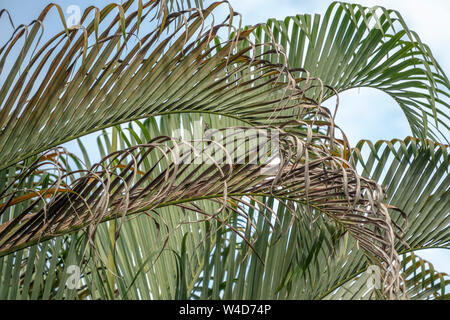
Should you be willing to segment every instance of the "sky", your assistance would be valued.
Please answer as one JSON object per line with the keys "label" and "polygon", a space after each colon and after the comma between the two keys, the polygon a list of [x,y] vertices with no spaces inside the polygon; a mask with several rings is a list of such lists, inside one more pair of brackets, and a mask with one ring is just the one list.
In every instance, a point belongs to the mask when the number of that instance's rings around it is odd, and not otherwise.
{"label": "sky", "polygon": [[[336,121],[338,125],[345,129],[345,133],[353,145],[362,138],[373,140],[403,138],[410,135],[410,129],[405,117],[392,98],[374,89],[366,89],[346,91],[340,95],[340,105]],[[429,45],[436,59],[446,74],[450,75],[450,39],[449,35],[450,25],[450,0],[353,0],[348,2],[369,6],[379,5],[400,11],[408,26],[419,34],[423,42]],[[327,0],[229,0],[234,10],[242,14],[244,25],[254,24],[264,22],[269,18],[283,19],[287,16],[303,13],[324,13],[331,2]],[[0,0],[0,9],[6,8],[14,18],[14,24],[27,23],[37,16],[44,6],[50,2],[46,0]],[[427,249],[420,252],[420,256],[432,262],[437,270],[450,274],[450,250]],[[98,7],[102,7],[108,3],[121,1],[65,0],[53,0],[66,11],[70,5],[79,5],[82,10],[93,3]],[[3,43],[8,32],[0,32],[0,42]],[[5,24],[0,20],[0,29],[4,30]]]}

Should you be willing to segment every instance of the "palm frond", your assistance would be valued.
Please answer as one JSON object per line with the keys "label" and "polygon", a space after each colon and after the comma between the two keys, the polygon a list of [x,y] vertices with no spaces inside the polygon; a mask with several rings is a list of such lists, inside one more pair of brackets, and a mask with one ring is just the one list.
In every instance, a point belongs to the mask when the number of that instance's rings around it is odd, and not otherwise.
{"label": "palm frond", "polygon": [[[424,141],[409,137],[404,140],[380,141],[374,144],[364,140],[359,142],[353,153],[356,165],[362,167],[362,175],[377,181],[384,187],[387,203],[402,209],[407,214],[408,226],[403,239],[411,249],[416,250],[426,248],[448,248],[450,243],[450,204],[449,189],[450,179],[449,175],[448,146],[429,140]],[[394,222],[400,222],[404,219],[396,212],[390,212]],[[410,249],[404,244],[399,243],[397,249],[401,252]]]}
{"label": "palm frond", "polygon": [[[223,2],[212,3],[206,10],[169,7],[165,1],[138,2],[138,9],[132,11],[133,0],[121,5],[109,5],[102,10],[88,7],[81,20],[88,25],[64,29],[42,45],[39,40],[48,13],[55,5],[48,5],[34,23],[17,28],[9,41],[0,50],[0,72],[7,72],[0,94],[0,297],[7,298],[191,298],[259,299],[264,298],[348,298],[393,297],[406,294],[413,298],[445,298],[448,278],[413,254],[414,250],[431,247],[449,248],[448,147],[424,138],[437,138],[438,125],[446,129],[449,82],[430,52],[414,32],[409,30],[398,13],[381,8],[383,15],[376,16],[373,9],[339,3],[332,3],[321,24],[319,16],[301,15],[242,30],[232,25],[234,10],[216,25],[212,15]],[[416,138],[375,143],[361,141],[352,152],[347,142],[336,139],[333,115],[320,103],[338,92],[357,86],[373,86],[393,96],[405,113]],[[99,144],[102,160],[91,166],[88,151],[80,144],[85,162],[56,145],[103,129]],[[381,269],[382,291],[367,291],[363,272],[373,264]],[[84,266],[83,287],[72,291],[64,287],[71,264]],[[277,137],[276,146],[263,161],[257,157],[275,142],[259,139],[269,132]],[[173,138],[173,130],[184,128],[196,140]],[[251,132],[229,149],[222,142],[236,139],[237,132]],[[136,121],[125,130],[119,124],[146,117],[144,122]],[[233,30],[224,42],[218,36],[227,30]],[[375,17],[377,28],[370,28],[368,21]],[[13,63],[9,60],[17,48],[20,52]],[[104,129],[113,127],[112,142]],[[431,130],[426,117],[434,117],[434,126]],[[393,29],[397,23],[403,28],[399,33]],[[137,30],[153,30],[141,36]],[[90,11],[96,14],[92,20],[87,19]]]}
{"label": "palm frond", "polygon": [[[352,152],[357,168],[361,171],[363,176],[373,179],[383,186],[388,204],[402,209],[406,215],[408,226],[401,242],[396,245],[399,253],[403,254],[402,265],[408,264],[409,268],[404,269],[406,282],[406,291],[410,299],[440,298],[448,298],[445,287],[448,283],[448,276],[435,272],[431,264],[417,257],[414,252],[421,249],[432,248],[449,249],[450,205],[448,191],[449,182],[448,146],[429,140],[423,140],[409,137],[404,140],[380,141],[374,144],[366,140],[360,141]],[[337,298],[341,297],[347,299],[370,297],[370,293],[365,285],[368,275],[363,273],[368,266],[359,257],[359,267],[353,270],[355,276],[347,279],[341,289],[337,289],[329,294],[328,298]],[[391,215],[394,223],[402,222],[404,217],[392,210]],[[415,276],[420,272],[420,277]]]}
{"label": "palm frond", "polygon": [[[86,258],[85,251],[88,238],[81,231],[42,242],[0,258],[0,299],[69,299],[76,298],[77,290],[71,290],[65,285],[70,276],[70,266],[83,264]],[[0,223],[7,222],[19,216],[34,202],[34,197],[45,199],[48,194],[43,191],[58,180],[58,174],[52,171],[50,164],[57,158],[56,153],[45,157],[35,157],[35,159],[28,159],[25,163],[32,161],[37,161],[37,168],[23,179],[23,183],[15,184],[15,174],[22,171],[22,167],[9,168],[6,175],[4,169],[0,175],[0,186],[3,191],[8,184],[14,188],[7,199],[19,199],[13,206],[14,201],[5,201],[10,204],[0,206]]]}
{"label": "palm frond", "polygon": [[[260,221],[256,233],[266,234],[266,238],[260,236],[260,255],[264,257],[264,265],[260,264],[250,250],[244,248],[242,255],[234,256],[228,253],[220,258],[225,267],[223,273],[211,275],[212,279],[218,277],[225,286],[226,298],[247,299],[270,299],[274,298],[295,299],[341,299],[380,298],[379,292],[370,289],[367,285],[369,275],[366,271],[372,262],[366,258],[355,240],[334,224],[320,218],[312,219],[305,213],[306,209],[299,206],[300,211],[292,221],[293,215],[282,206],[269,201],[264,201],[273,209],[285,228],[289,228],[290,232],[280,238],[279,243],[275,242],[266,222]],[[448,146],[409,137],[405,140],[381,141],[374,144],[368,141],[361,141],[353,151],[353,157],[358,171],[368,178],[373,179],[385,187],[386,197],[384,201],[388,204],[402,209],[406,215],[408,223],[404,237],[397,244],[397,250],[403,254],[402,265],[409,264],[403,271],[408,298],[413,299],[448,298],[445,287],[448,283],[448,276],[434,271],[432,265],[415,256],[414,251],[426,248],[437,248],[448,249],[448,234],[450,206],[448,200]],[[395,223],[403,223],[403,216],[397,211],[391,211],[390,215]],[[233,237],[227,234],[224,247],[221,251],[225,253],[236,247],[226,243]],[[240,279],[246,274],[249,264],[254,271],[254,278]],[[250,283],[256,283],[257,289],[252,292]],[[415,267],[411,267],[411,259],[415,259]]]}
{"label": "palm frond", "polygon": [[[450,83],[447,77],[435,59],[429,47],[421,41],[419,35],[408,27],[399,12],[378,6],[369,8],[356,4],[333,2],[324,15],[301,14],[288,17],[281,21],[270,19],[254,31],[255,43],[263,42],[273,38],[286,49],[286,58],[292,68],[300,67],[308,70],[310,75],[321,79],[324,84],[334,89],[323,92],[317,88],[310,96],[319,101],[325,100],[340,92],[353,88],[366,87],[378,89],[386,93],[396,101],[406,116],[415,137],[436,139],[447,141],[449,129],[449,111]],[[274,57],[272,61],[284,61],[284,56]],[[298,72],[299,76],[306,76],[306,72]]]}
{"label": "palm frond", "polygon": [[[447,274],[436,271],[431,263],[422,259],[413,253],[410,253],[402,255],[403,277],[405,279],[406,293],[410,299],[419,300],[445,300],[449,299],[449,295],[447,287],[450,283],[450,278]],[[325,297],[325,299],[339,299],[343,300],[366,299],[370,299],[374,298],[373,290],[370,289],[371,273],[366,271],[347,282],[332,293]]]}
{"label": "palm frond", "polygon": [[[6,76],[0,90],[0,170],[25,158],[86,134],[121,123],[136,119],[171,113],[188,112],[205,112],[235,116],[253,125],[267,123],[275,109],[291,109],[290,115],[297,114],[300,106],[312,104],[298,87],[285,65],[271,63],[265,60],[265,55],[255,55],[253,45],[241,46],[252,29],[240,31],[232,23],[233,11],[219,23],[212,16],[216,8],[225,4],[221,2],[214,3],[205,9],[165,12],[161,19],[161,1],[149,1],[134,11],[130,9],[133,4],[132,0],[121,5],[110,5],[101,10],[91,7],[84,12],[80,24],[86,25],[63,30],[54,34],[45,44],[40,41],[48,12],[57,5],[48,5],[36,20],[28,26],[19,26],[10,39],[0,50],[0,72]],[[230,39],[215,43],[216,35],[229,29],[236,30]],[[290,79],[288,84],[281,81],[280,74]],[[151,30],[142,35],[137,33],[138,26],[140,30]],[[12,54],[16,49],[20,51],[15,60]],[[94,18],[89,20],[90,11],[96,12]],[[117,16],[113,14],[115,8],[119,8]],[[268,43],[261,46],[272,46]]]}
{"label": "palm frond", "polygon": [[[330,145],[336,143],[320,133],[314,131],[307,123],[298,122],[290,125],[308,132],[306,140],[277,127],[264,127],[238,128],[233,132],[222,130],[224,142],[241,130],[274,130],[279,136],[279,145],[277,151],[280,163],[269,175],[261,173],[268,164],[251,162],[258,150],[263,150],[268,141],[259,139],[254,133],[249,136],[249,147],[242,153],[237,152],[237,145],[217,158],[218,150],[205,158],[206,151],[193,148],[195,141],[188,143],[182,142],[189,147],[180,153],[180,145],[172,138],[162,136],[154,138],[148,142],[110,154],[71,184],[68,192],[60,192],[47,204],[36,211],[32,206],[15,218],[0,227],[0,254],[5,255],[36,243],[87,227],[92,238],[98,224],[113,219],[121,221],[124,217],[169,206],[178,206],[186,210],[203,214],[205,219],[214,220],[233,229],[219,214],[224,210],[237,211],[246,218],[247,212],[235,207],[240,203],[246,205],[245,197],[252,199],[259,196],[274,197],[282,201],[290,201],[310,207],[341,223],[359,243],[376,264],[384,269],[384,287],[390,295],[398,293],[401,285],[398,276],[400,261],[394,249],[396,238],[401,231],[400,227],[395,228],[391,223],[387,209],[381,201],[383,195],[378,185],[372,181],[359,176],[345,160],[329,153]],[[218,204],[220,208],[214,213],[205,211],[193,202],[207,199]],[[140,169],[145,160],[151,165],[144,170]],[[234,229],[252,248],[245,235]],[[79,170],[65,174],[69,176],[79,174]],[[206,139],[206,143],[215,144],[214,140]]]}

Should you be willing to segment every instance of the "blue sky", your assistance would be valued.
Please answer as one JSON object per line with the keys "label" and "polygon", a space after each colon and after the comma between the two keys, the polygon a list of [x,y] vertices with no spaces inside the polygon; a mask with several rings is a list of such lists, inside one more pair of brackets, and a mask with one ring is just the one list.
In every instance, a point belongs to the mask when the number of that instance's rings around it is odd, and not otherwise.
{"label": "blue sky", "polygon": [[[357,89],[341,93],[339,112],[336,120],[337,124],[343,128],[352,144],[363,138],[369,139],[374,141],[382,139],[403,138],[411,134],[405,117],[394,101],[384,93],[371,89]],[[417,32],[424,43],[429,45],[439,63],[448,76],[450,73],[450,45],[448,33],[450,29],[450,20],[447,16],[450,12],[450,0],[354,0],[349,2],[370,6],[379,5],[400,11],[409,27]],[[234,9],[242,14],[244,25],[264,22],[269,18],[275,18],[282,19],[287,16],[302,13],[324,13],[331,1],[327,0],[304,1],[298,0],[229,0]],[[14,18],[14,24],[28,23],[38,15],[44,6],[50,2],[46,0],[1,0],[0,9],[6,8]],[[436,269],[450,274],[450,250],[427,249],[422,251],[420,255],[434,264]],[[78,5],[82,10],[92,4],[101,7],[108,3],[121,1],[103,0],[99,1],[87,0],[53,0],[65,10],[71,5]],[[1,32],[0,38],[2,44],[9,36],[10,32]],[[60,29],[59,21],[55,12],[54,27]],[[3,31],[8,26],[3,18],[0,25]]]}

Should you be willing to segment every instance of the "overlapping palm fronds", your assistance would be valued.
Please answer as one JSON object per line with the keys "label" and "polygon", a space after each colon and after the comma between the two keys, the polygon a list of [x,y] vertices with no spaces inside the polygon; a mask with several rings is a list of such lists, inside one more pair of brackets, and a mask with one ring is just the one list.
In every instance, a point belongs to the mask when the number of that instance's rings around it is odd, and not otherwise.
{"label": "overlapping palm fronds", "polygon": [[[324,15],[301,14],[287,17],[282,21],[270,19],[254,31],[255,43],[262,42],[273,37],[281,45],[286,48],[287,60],[292,68],[301,67],[309,71],[310,75],[321,79],[323,83],[334,88],[337,93],[354,88],[367,87],[378,89],[392,97],[403,111],[415,137],[436,139],[440,141],[448,141],[450,105],[447,103],[450,96],[450,82],[427,45],[422,42],[418,34],[409,28],[399,12],[379,6],[367,7],[356,4],[333,2]],[[324,101],[336,94],[331,90],[323,92],[317,90],[311,97],[317,100],[323,94]],[[364,104],[362,103],[360,112],[364,112]],[[305,76],[305,72],[299,74]]]}
{"label": "overlapping palm fronds", "polygon": [[[407,214],[409,223],[404,239],[410,246],[409,250],[416,250],[426,248],[448,248],[450,243],[450,218],[449,214],[450,206],[449,188],[450,184],[448,146],[431,140],[422,140],[409,137],[404,140],[395,139],[391,141],[379,141],[374,144],[366,140],[360,141],[356,147],[354,153],[356,165],[362,167],[362,175],[379,182],[384,188],[387,197],[386,201],[394,206],[402,208]],[[400,222],[403,218],[392,212],[392,220]],[[401,252],[409,249],[399,243],[397,249]],[[362,155],[368,153],[367,157]]]}
{"label": "overlapping palm fronds", "polygon": [[[255,246],[263,257],[265,264],[264,268],[260,266],[254,254],[245,259],[246,248],[241,248],[239,257],[228,253],[231,248],[240,248],[232,241],[233,235],[225,233],[217,236],[221,238],[222,254],[216,256],[210,261],[209,270],[215,265],[224,265],[220,272],[212,274],[210,279],[223,285],[226,298],[243,299],[370,299],[377,298],[376,292],[368,287],[370,261],[367,261],[354,238],[345,233],[343,229],[326,219],[315,219],[304,213],[306,208],[298,207],[299,212],[294,222],[291,221],[292,213],[283,206],[275,206],[267,199],[268,204],[275,210],[283,230],[290,230],[289,234],[283,235],[277,243],[271,236],[269,225],[264,221],[258,221],[257,232],[260,236]],[[404,140],[382,141],[373,144],[368,141],[361,141],[352,153],[357,165],[365,177],[372,179],[385,186],[386,204],[404,209],[408,222],[407,232],[403,239],[409,246],[402,242],[397,242],[397,251],[401,254],[403,278],[408,280],[405,282],[408,299],[448,299],[448,288],[449,276],[435,270],[431,264],[415,256],[417,250],[432,248],[448,249],[449,226],[448,177],[448,146],[429,141],[424,142],[411,137]],[[399,212],[390,211],[393,222],[399,223],[403,221],[403,217]],[[247,271],[249,275],[248,282],[244,282],[240,278]]]}
{"label": "overlapping palm fronds", "polygon": [[[52,193],[55,189],[60,193],[49,203],[36,212],[39,199],[16,218],[2,225],[0,233],[0,251],[2,255],[39,242],[85,227],[90,227],[93,235],[98,224],[105,221],[167,206],[181,206],[187,210],[204,213],[206,219],[216,219],[222,210],[236,210],[236,205],[245,202],[241,197],[271,196],[282,201],[290,201],[311,207],[343,224],[373,258],[373,262],[381,265],[385,271],[385,289],[393,297],[401,288],[399,273],[400,262],[394,247],[401,228],[392,224],[387,209],[382,202],[383,194],[378,184],[361,177],[340,157],[332,155],[328,150],[332,148],[329,137],[314,133],[310,125],[300,122],[294,124],[297,128],[302,125],[308,134],[305,140],[276,127],[234,128],[233,133],[223,136],[226,141],[244,130],[255,130],[247,137],[249,146],[243,154],[238,152],[245,141],[238,141],[231,151],[224,151],[221,156],[217,157],[222,147],[217,141],[211,140],[205,142],[220,145],[210,156],[207,151],[194,149],[195,141],[188,141],[180,145],[169,137],[157,137],[144,144],[110,154],[65,189],[61,189],[58,185],[52,186],[44,192]],[[267,160],[279,159],[280,163],[273,173],[262,173],[270,163],[252,161],[269,142],[260,138],[257,132],[269,129],[275,131],[279,137],[278,153]],[[215,214],[202,211],[194,202],[208,199],[222,204]],[[153,164],[150,170],[142,171],[141,167],[145,160]],[[188,146],[187,150],[181,151],[183,145]],[[80,173],[76,171],[67,173],[71,175]],[[245,235],[235,231],[245,239]],[[36,170],[33,165],[29,170]],[[65,181],[65,175],[60,178]]]}
{"label": "overlapping palm fronds", "polygon": [[[450,283],[449,275],[436,271],[431,263],[420,258],[413,253],[402,255],[402,273],[405,280],[406,292],[407,296],[411,299],[423,300],[427,299],[446,300],[449,298],[446,292],[446,288]],[[337,299],[352,300],[369,299],[373,297],[373,292],[367,289],[367,282],[370,281],[370,273],[366,271],[347,282],[332,293],[328,295],[325,299]]]}
{"label": "overlapping palm fronds", "polygon": [[[353,156],[364,177],[373,179],[383,186],[388,204],[402,208],[407,215],[408,227],[403,239],[409,246],[399,242],[396,249],[402,256],[403,279],[407,279],[406,284],[408,297],[412,299],[448,299],[448,289],[449,275],[437,272],[429,262],[425,262],[418,256],[417,250],[432,248],[448,249],[450,240],[449,226],[450,218],[449,214],[450,206],[448,191],[449,182],[448,146],[431,141],[409,137],[404,140],[380,141],[375,143],[365,140],[360,141],[354,149]],[[362,273],[367,267],[359,257],[360,265],[353,270],[355,277],[349,277],[341,289],[337,290],[327,297],[331,299],[341,298],[345,299],[368,298],[366,283],[367,278]],[[391,216],[394,222],[401,222],[404,218],[395,212],[391,212]]]}
{"label": "overlapping palm fronds", "polygon": [[[262,26],[242,29],[234,24],[239,16],[225,1],[215,2],[203,9],[169,7],[166,2],[157,0],[87,9],[80,20],[84,26],[67,27],[42,44],[40,37],[47,15],[56,5],[47,6],[38,19],[28,26],[20,26],[0,51],[0,72],[7,74],[0,90],[0,271],[2,282],[0,297],[45,298],[260,298],[319,298],[342,297],[345,290],[366,298],[364,288],[352,285],[370,263],[381,268],[382,288],[376,297],[402,297],[416,283],[406,271],[402,279],[402,260],[398,253],[418,249],[430,244],[448,246],[448,225],[448,200],[448,179],[442,179],[445,163],[438,168],[435,160],[448,155],[443,145],[430,160],[414,139],[401,144],[403,154],[388,144],[399,163],[393,161],[384,181],[396,190],[400,175],[411,180],[410,156],[427,167],[414,192],[392,197],[394,191],[387,188],[388,199],[378,180],[389,156],[384,154],[374,174],[369,174],[379,146],[366,163],[356,148],[352,153],[345,139],[336,140],[334,117],[320,102],[333,94],[356,85],[373,85],[393,95],[408,116],[414,135],[435,137],[436,131],[427,129],[426,113],[444,124],[446,104],[437,97],[440,85],[448,89],[448,82],[428,50],[407,28],[399,34],[389,35],[391,11],[380,18],[381,30],[368,30],[360,18],[366,9],[343,4],[332,5],[326,15],[327,22],[335,5],[338,12],[325,42],[326,23],[319,29],[318,17],[312,25],[307,15],[294,18],[294,38],[300,30],[300,41],[290,40],[287,53],[274,39],[286,44],[282,25],[275,23],[273,32]],[[59,145],[64,142],[113,126],[113,142],[98,143],[103,159],[93,166],[82,144],[85,163]],[[83,286],[72,291],[65,287],[70,263],[83,266]],[[200,139],[173,137],[173,130],[201,131]],[[214,119],[212,131],[192,121],[194,117]],[[296,58],[304,49],[295,47],[308,37],[310,45],[305,60]],[[120,124],[141,118],[138,132],[130,126],[126,135]],[[416,96],[431,101],[427,106],[413,96],[401,98],[418,88],[429,90]],[[228,8],[229,15],[221,20],[214,16],[219,5]],[[398,54],[384,60],[391,48],[402,53],[407,62],[400,64]],[[423,221],[430,229],[429,237],[416,232]],[[435,283],[428,289],[412,296],[426,296],[437,292]],[[431,222],[431,209],[439,213],[436,224]],[[354,169],[363,164],[365,170],[362,176]],[[405,230],[405,216],[414,228]],[[409,58],[418,52],[424,59]],[[400,68],[401,78],[391,77]],[[411,37],[409,42],[401,38],[405,33]],[[427,183],[436,188],[422,190]],[[415,62],[422,67],[408,69]],[[337,23],[342,25],[334,38]]]}

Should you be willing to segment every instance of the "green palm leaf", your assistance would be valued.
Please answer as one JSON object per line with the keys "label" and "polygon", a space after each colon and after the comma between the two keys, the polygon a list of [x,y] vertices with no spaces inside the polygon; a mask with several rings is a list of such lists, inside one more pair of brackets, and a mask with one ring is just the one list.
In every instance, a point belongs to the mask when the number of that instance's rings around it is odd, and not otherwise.
{"label": "green palm leaf", "polygon": [[[87,20],[88,14],[94,8],[87,8],[80,21],[88,27],[62,30],[45,43],[40,43],[39,33],[45,24],[46,14],[56,5],[49,5],[29,28],[22,26],[15,31],[14,35],[0,50],[0,71],[6,74],[6,79],[0,89],[0,170],[31,155],[89,133],[131,120],[165,114],[184,112],[206,112],[233,116],[253,124],[267,124],[274,109],[290,109],[311,103],[304,100],[301,91],[280,81],[279,75],[289,73],[285,66],[272,64],[264,60],[265,56],[252,56],[252,46],[241,46],[250,31],[241,31],[231,38],[216,45],[213,40],[220,31],[230,28],[231,18],[225,18],[224,22],[208,28],[213,10],[224,3],[213,3],[206,9],[166,13],[160,23],[158,19],[160,1],[151,1],[135,11],[130,10],[134,1],[128,1],[122,6],[108,6],[98,12],[92,21]],[[137,34],[139,13],[141,13],[141,30],[145,28],[152,30],[142,35]],[[110,25],[108,18],[115,7],[120,9]],[[13,48],[19,48],[21,53],[15,58],[10,56]],[[177,23],[184,13],[185,23]],[[285,95],[280,98],[280,91]]]}
{"label": "green palm leaf", "polygon": [[[408,219],[408,227],[403,239],[410,246],[410,250],[415,250],[423,248],[448,248],[450,241],[449,222],[450,200],[448,187],[450,183],[449,175],[448,146],[428,140],[423,141],[410,137],[404,140],[380,141],[374,144],[368,141],[359,142],[354,153],[357,165],[361,165],[363,169],[362,175],[378,181],[385,189],[388,203],[405,211]],[[401,222],[401,217],[393,211],[391,215],[395,222]],[[406,245],[399,245],[398,249],[402,251],[407,250]],[[360,156],[369,153],[365,159]]]}
{"label": "green palm leaf", "polygon": [[[399,243],[397,248],[400,253],[404,253],[403,261],[408,297],[417,299],[434,298],[449,298],[445,290],[449,280],[447,275],[436,272],[431,264],[414,255],[414,251],[427,248],[449,249],[449,219],[450,205],[448,193],[449,180],[448,175],[448,146],[436,143],[429,140],[423,141],[410,137],[404,140],[382,141],[373,144],[369,141],[363,141],[359,142],[353,153],[355,160],[363,175],[372,178],[384,186],[387,198],[387,203],[402,209],[407,215],[408,227],[403,239],[405,243]],[[367,275],[354,277],[355,282],[349,281],[342,287],[328,297],[349,299],[367,297],[371,296],[366,287]],[[403,219],[396,212],[390,212],[394,222],[399,222]],[[356,272],[361,273],[367,266]]]}
{"label": "green palm leaf", "polygon": [[[228,266],[221,274],[211,275],[212,279],[219,277],[225,286],[225,298],[246,299],[364,299],[380,297],[379,293],[366,287],[369,274],[365,272],[371,263],[358,248],[357,242],[339,227],[320,217],[313,219],[302,210],[293,218],[292,214],[281,205],[277,205],[276,214],[284,228],[290,228],[291,232],[282,236],[278,243],[277,233],[273,234],[266,222],[260,220],[255,233],[266,235],[260,238],[259,255],[264,257],[264,265],[256,259],[249,248],[243,248],[239,256],[223,255],[221,265]],[[448,236],[450,204],[448,200],[448,146],[429,141],[423,142],[411,137],[404,140],[380,141],[374,145],[368,141],[361,141],[354,150],[353,157],[364,176],[374,179],[386,187],[387,203],[403,209],[407,216],[408,227],[403,239],[406,243],[398,243],[397,248],[403,255],[402,263],[407,296],[412,299],[448,298],[447,287],[449,280],[448,275],[437,272],[430,263],[424,261],[415,255],[414,251],[426,248],[437,248],[448,249]],[[396,211],[392,211],[391,216],[396,223],[403,223],[403,216]],[[246,275],[248,270],[254,270],[253,277],[242,280],[243,271]],[[228,245],[220,251],[225,252],[231,251]],[[273,201],[264,202],[273,207]],[[252,291],[252,286],[258,286],[256,290]]]}
{"label": "green palm leaf", "polygon": [[[6,80],[0,88],[0,298],[43,299],[103,298],[162,299],[336,299],[393,297],[403,291],[412,299],[447,298],[448,278],[412,252],[425,248],[449,248],[448,147],[424,138],[438,139],[439,129],[448,130],[448,80],[427,48],[396,12],[383,9],[383,15],[373,16],[373,9],[333,2],[322,21],[320,16],[299,15],[241,31],[232,26],[233,9],[223,23],[207,27],[218,2],[203,10],[174,11],[164,1],[138,2],[138,10],[132,11],[132,0],[122,6],[110,5],[100,11],[90,7],[82,17],[88,27],[65,29],[43,44],[38,37],[51,4],[29,28],[21,26],[0,51],[0,73],[6,71]],[[362,140],[351,153],[346,142],[334,138],[335,124],[329,111],[319,105],[337,92],[360,86],[379,88],[393,97],[405,113],[416,137],[374,144]],[[180,128],[201,136],[207,123],[227,137],[227,128],[274,130],[282,137],[278,152],[282,164],[269,175],[261,173],[266,163],[232,163],[226,155],[184,163],[173,157],[180,141],[170,137]],[[95,165],[80,141],[84,161],[56,146],[86,134],[104,130],[97,143],[103,159]],[[382,290],[367,290],[367,269],[374,265],[381,269]],[[82,266],[81,288],[67,288],[71,266]],[[242,156],[247,160],[265,145],[252,143]],[[215,36],[228,27],[233,31],[225,42]],[[402,241],[398,241],[406,218],[409,224]],[[126,129],[119,124],[146,117],[146,121],[130,123]],[[17,47],[21,52],[11,64],[12,49]],[[203,140],[199,145],[212,147],[215,140]],[[376,17],[376,28],[369,28],[369,20]],[[117,7],[119,12],[111,21],[109,15]],[[88,22],[88,12],[95,11],[95,18]],[[274,39],[287,48],[287,55]],[[153,30],[140,36],[138,30]],[[106,129],[112,127],[112,141]],[[434,118],[431,128],[426,117]],[[153,19],[148,27],[143,22]]]}
{"label": "green palm leaf", "polygon": [[[354,88],[367,87],[378,89],[386,93],[394,99],[405,114],[414,136],[445,140],[449,129],[449,105],[448,103],[450,84],[448,79],[434,57],[429,47],[421,41],[419,36],[407,27],[399,12],[378,6],[370,8],[355,4],[333,2],[323,16],[304,14],[288,17],[282,21],[270,19],[254,31],[255,43],[263,42],[273,38],[286,49],[286,56],[291,67],[300,67],[308,70],[311,76],[319,78],[327,85],[335,89],[324,92],[323,100],[333,97],[336,93]],[[312,97],[318,100],[322,93],[318,87]],[[301,71],[299,74],[305,76]]]}

